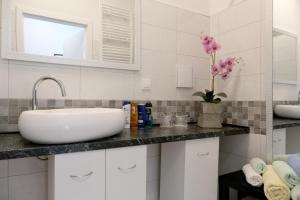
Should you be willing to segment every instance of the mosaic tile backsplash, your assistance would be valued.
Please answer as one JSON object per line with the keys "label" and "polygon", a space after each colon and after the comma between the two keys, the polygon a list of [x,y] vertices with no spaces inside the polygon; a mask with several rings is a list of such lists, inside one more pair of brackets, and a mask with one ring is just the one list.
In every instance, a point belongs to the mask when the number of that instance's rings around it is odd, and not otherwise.
{"label": "mosaic tile backsplash", "polygon": [[[258,134],[266,134],[265,126],[266,122],[266,109],[265,102],[261,101],[223,101],[224,109],[224,123],[228,124],[244,126],[250,127],[251,133]],[[150,101],[153,105],[153,118],[155,124],[159,124],[161,114],[166,113],[171,113],[174,115],[188,115],[191,122],[196,122],[201,108],[199,101],[161,101]],[[24,111],[31,109],[31,100],[27,99],[0,99],[0,132],[9,132],[18,131],[17,126],[19,116]],[[52,99],[40,99],[38,103],[38,108],[41,109],[68,108],[93,108],[97,107],[112,108],[122,108],[122,100],[74,100]],[[143,103],[146,101],[136,101],[139,103]]]}

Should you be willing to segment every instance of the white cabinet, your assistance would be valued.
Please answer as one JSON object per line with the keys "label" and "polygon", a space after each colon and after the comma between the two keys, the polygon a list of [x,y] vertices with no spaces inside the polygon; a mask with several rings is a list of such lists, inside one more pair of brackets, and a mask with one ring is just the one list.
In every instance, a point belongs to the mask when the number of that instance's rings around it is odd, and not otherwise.
{"label": "white cabinet", "polygon": [[208,138],[210,139],[205,139],[186,141],[162,144],[161,161],[161,177],[160,200],[217,200],[218,188],[218,165],[219,143],[219,138]]}
{"label": "white cabinet", "polygon": [[147,160],[147,146],[137,146],[135,147],[128,147],[124,148],[110,149],[106,151],[106,200],[120,200],[124,199],[129,200],[146,200],[146,172],[147,168],[146,164]]}
{"label": "white cabinet", "polygon": [[105,200],[105,150],[100,150],[98,151],[94,151],[75,153],[57,155],[49,157],[49,169],[48,167],[49,180],[48,184],[49,190],[49,200]]}
{"label": "white cabinet", "polygon": [[277,129],[273,130],[273,155],[281,155],[286,154],[286,129]]}
{"label": "white cabinet", "polygon": [[49,200],[122,200],[146,200],[146,194],[147,146],[137,146],[135,147],[130,147],[104,150],[75,153],[56,155],[49,157],[48,171],[49,177]]}

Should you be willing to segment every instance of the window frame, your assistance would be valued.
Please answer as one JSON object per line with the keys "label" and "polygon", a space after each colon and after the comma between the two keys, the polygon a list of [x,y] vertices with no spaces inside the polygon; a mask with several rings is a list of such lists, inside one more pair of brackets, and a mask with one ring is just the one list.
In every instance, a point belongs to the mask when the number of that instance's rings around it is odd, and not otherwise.
{"label": "window frame", "polygon": [[[76,66],[85,67],[91,67],[115,69],[130,70],[136,71],[140,69],[140,50],[141,52],[140,43],[140,16],[141,18],[140,11],[140,0],[135,0],[135,25],[136,23],[135,30],[135,64],[126,64],[118,63],[106,62],[102,60],[101,50],[99,50],[99,60],[92,59],[93,49],[97,46],[94,42],[94,24],[85,19],[77,18],[64,15],[57,13],[51,13],[46,11],[38,10],[33,9],[22,6],[17,6],[16,11],[16,30],[17,28],[16,35],[17,51],[11,50],[12,33],[11,12],[10,0],[2,0],[2,11],[1,20],[2,24],[1,35],[1,57],[5,59],[14,60],[45,63],[55,64]],[[23,20],[24,13],[26,14],[39,16],[72,23],[81,24],[87,27],[86,34],[86,49],[86,59],[78,59],[58,57],[51,56],[35,55],[28,54],[18,51],[24,49],[23,34],[24,25]],[[102,0],[99,0],[99,11],[102,12]],[[102,17],[98,23],[102,23]],[[98,42],[102,45],[101,41]]]}

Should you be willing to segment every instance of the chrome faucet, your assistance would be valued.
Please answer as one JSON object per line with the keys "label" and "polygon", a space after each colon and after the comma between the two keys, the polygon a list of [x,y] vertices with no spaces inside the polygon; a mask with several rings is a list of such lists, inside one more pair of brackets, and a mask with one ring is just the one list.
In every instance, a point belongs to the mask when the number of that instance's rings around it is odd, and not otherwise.
{"label": "chrome faucet", "polygon": [[57,83],[59,86],[61,90],[62,96],[65,97],[66,95],[65,87],[64,86],[63,82],[59,80],[54,77],[48,76],[44,76],[40,78],[39,78],[35,83],[33,87],[32,98],[32,110],[36,110],[38,105],[37,96],[37,89],[41,83],[45,81],[46,80],[51,80]]}

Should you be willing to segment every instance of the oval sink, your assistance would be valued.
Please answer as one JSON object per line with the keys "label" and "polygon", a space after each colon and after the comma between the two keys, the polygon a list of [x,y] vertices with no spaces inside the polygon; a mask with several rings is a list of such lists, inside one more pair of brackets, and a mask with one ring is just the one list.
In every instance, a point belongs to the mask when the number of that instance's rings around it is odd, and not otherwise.
{"label": "oval sink", "polygon": [[277,116],[285,118],[296,119],[300,119],[300,105],[276,105],[274,111]]}
{"label": "oval sink", "polygon": [[55,144],[79,142],[103,138],[116,134],[122,131],[125,125],[125,117],[122,109],[98,108],[91,108],[83,109],[80,108],[76,109],[65,109],[43,110],[24,111],[20,116],[18,125],[21,135],[25,138],[33,142],[43,144]]}

